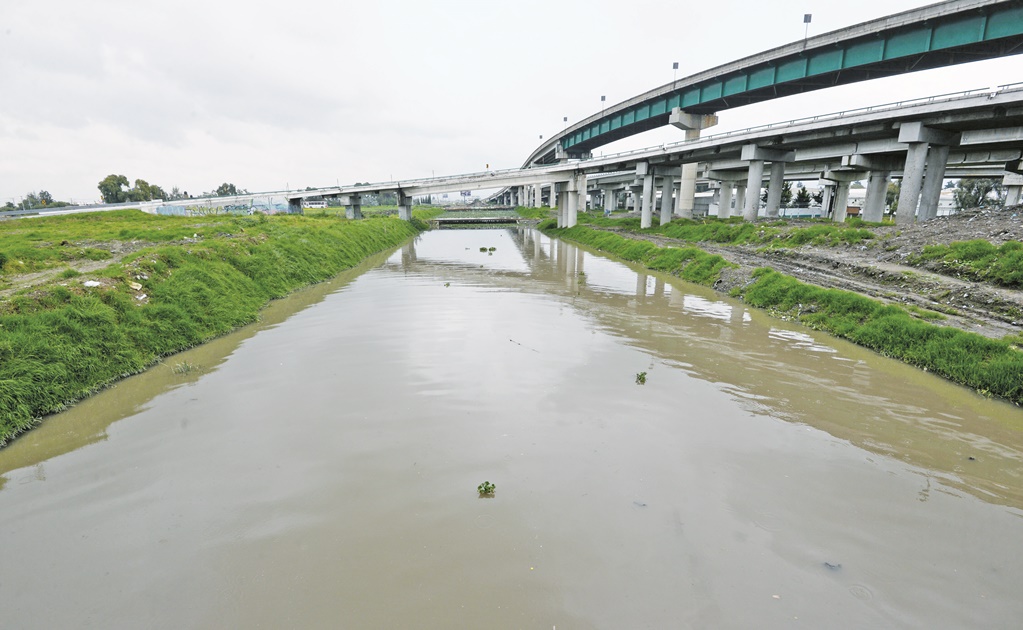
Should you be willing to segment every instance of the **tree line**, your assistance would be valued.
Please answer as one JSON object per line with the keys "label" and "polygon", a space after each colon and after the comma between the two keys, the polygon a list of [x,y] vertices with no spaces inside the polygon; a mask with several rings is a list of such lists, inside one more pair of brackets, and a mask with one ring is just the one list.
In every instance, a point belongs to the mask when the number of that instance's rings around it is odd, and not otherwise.
{"label": "tree line", "polygon": [[[169,193],[164,191],[159,185],[149,183],[141,179],[136,179],[132,187],[125,175],[111,174],[99,182],[98,186],[104,203],[115,203],[136,202],[158,200],[173,200],[194,198],[186,191],[181,192],[177,186],[173,187]],[[248,194],[247,190],[239,188],[235,184],[225,182],[210,192],[202,193],[200,197],[211,196],[231,196]]]}

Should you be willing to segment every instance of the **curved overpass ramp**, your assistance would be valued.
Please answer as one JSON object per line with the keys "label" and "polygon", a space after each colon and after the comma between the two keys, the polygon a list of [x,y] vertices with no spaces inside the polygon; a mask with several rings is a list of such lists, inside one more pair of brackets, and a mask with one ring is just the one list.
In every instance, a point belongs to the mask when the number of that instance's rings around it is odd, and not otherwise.
{"label": "curved overpass ramp", "polygon": [[1023,0],[950,0],[823,34],[719,66],[660,87],[613,106],[570,127],[538,147],[525,162],[524,166],[554,162],[563,157],[583,157],[595,148],[632,135],[669,124],[680,113],[698,116],[790,95],[897,74],[1023,53]]}

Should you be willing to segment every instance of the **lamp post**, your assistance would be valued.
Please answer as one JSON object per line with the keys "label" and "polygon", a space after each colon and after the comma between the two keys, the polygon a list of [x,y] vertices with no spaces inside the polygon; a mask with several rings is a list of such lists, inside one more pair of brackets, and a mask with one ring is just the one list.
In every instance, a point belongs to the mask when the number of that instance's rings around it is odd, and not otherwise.
{"label": "lamp post", "polygon": [[808,27],[812,20],[812,14],[804,14],[803,18],[803,22],[805,26],[804,31],[804,45],[808,37]]}
{"label": "lamp post", "polygon": [[606,95],[602,95],[600,98],[601,102],[601,113],[603,117],[603,115],[605,107]]}
{"label": "lamp post", "polygon": [[679,66],[679,62],[673,62],[673,84],[677,79],[677,71]]}

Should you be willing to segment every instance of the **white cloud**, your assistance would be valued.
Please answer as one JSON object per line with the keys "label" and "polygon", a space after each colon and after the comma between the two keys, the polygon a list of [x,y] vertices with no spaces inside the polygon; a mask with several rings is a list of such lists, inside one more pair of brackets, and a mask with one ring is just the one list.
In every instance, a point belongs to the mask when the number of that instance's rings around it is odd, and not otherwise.
{"label": "white cloud", "polygon": [[[97,198],[96,182],[113,172],[195,192],[229,181],[253,190],[410,177],[519,165],[544,136],[597,110],[602,93],[611,104],[671,80],[671,62],[680,62],[679,77],[801,38],[803,12],[814,12],[811,35],[927,3],[908,0],[863,0],[852,7],[822,0],[762,3],[728,0],[706,5],[638,0],[625,6],[603,0],[466,2],[461,0],[364,2],[193,0],[166,2],[110,0],[6,0],[0,7],[0,202],[43,188],[62,199]],[[1013,80],[1009,59],[830,90],[724,113],[719,130]],[[678,138],[667,129],[604,148],[605,152]]]}

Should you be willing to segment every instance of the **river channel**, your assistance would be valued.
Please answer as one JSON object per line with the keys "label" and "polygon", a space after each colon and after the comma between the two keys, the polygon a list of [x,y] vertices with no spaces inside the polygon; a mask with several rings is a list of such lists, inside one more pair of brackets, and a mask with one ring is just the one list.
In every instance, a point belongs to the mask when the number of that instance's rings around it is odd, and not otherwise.
{"label": "river channel", "polygon": [[[176,356],[51,418],[0,452],[0,626],[7,628],[201,628],[242,627],[347,628],[1018,628],[1023,609],[1023,411],[806,328],[771,318],[708,290],[634,268],[524,228],[432,231],[329,282],[271,304],[258,324]],[[485,479],[497,485],[493,497],[479,497],[476,486]]]}

